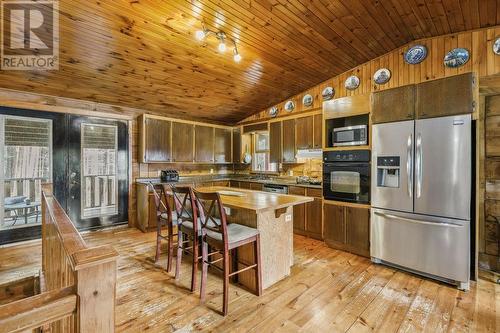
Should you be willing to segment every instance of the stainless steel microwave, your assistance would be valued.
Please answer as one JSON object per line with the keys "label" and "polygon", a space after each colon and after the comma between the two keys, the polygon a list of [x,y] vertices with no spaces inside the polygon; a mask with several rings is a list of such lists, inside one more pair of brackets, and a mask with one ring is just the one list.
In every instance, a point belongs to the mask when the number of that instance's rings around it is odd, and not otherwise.
{"label": "stainless steel microwave", "polygon": [[357,126],[342,127],[333,129],[333,146],[346,146],[367,145],[368,139],[367,125],[355,125]]}

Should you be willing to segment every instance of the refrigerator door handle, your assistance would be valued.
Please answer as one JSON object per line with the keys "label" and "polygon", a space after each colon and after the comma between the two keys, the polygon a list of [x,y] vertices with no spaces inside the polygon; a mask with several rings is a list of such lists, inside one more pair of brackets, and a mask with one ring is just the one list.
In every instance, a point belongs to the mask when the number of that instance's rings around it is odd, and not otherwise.
{"label": "refrigerator door handle", "polygon": [[416,179],[416,198],[420,198],[422,191],[422,178],[423,180],[422,173],[423,173],[422,166],[423,165],[422,160],[423,156],[422,155],[422,138],[421,133],[418,133],[416,141],[416,161],[415,165]]}
{"label": "refrigerator door handle", "polygon": [[408,138],[407,145],[407,175],[408,179],[407,188],[409,197],[411,198],[413,194],[413,142],[413,136],[411,133]]}
{"label": "refrigerator door handle", "polygon": [[403,217],[395,215],[382,213],[380,212],[374,212],[374,214],[385,218],[395,219],[413,223],[436,226],[451,227],[463,227],[462,225],[453,223],[445,222],[439,222],[433,223],[435,222],[429,222],[413,219]]}

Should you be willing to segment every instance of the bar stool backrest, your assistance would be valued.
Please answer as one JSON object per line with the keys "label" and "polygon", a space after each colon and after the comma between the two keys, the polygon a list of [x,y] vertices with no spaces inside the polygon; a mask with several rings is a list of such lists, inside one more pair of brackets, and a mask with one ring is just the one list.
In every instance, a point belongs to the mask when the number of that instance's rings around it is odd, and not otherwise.
{"label": "bar stool backrest", "polygon": [[184,221],[189,221],[193,223],[193,227],[196,232],[197,230],[198,214],[196,204],[195,195],[193,191],[192,187],[187,186],[181,187],[177,187],[172,185],[171,188],[173,196],[177,219],[179,226]]}
{"label": "bar stool backrest", "polygon": [[156,215],[158,219],[162,217],[162,214],[166,214],[169,220],[171,217],[172,212],[166,196],[166,192],[165,185],[159,184],[154,184],[156,185],[152,185],[153,192],[156,209]]}
{"label": "bar stool backrest", "polygon": [[215,192],[205,193],[194,190],[197,204],[202,225],[202,234],[205,235],[207,230],[221,234],[223,243],[227,245],[227,217],[219,193]]}

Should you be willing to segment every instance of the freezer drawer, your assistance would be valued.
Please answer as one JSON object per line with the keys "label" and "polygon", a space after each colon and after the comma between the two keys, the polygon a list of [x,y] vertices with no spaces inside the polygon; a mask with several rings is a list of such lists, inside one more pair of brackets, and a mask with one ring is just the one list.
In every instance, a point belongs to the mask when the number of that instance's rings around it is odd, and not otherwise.
{"label": "freezer drawer", "polygon": [[469,281],[469,268],[470,262],[469,253],[469,221],[439,218],[413,214],[401,213],[387,210],[371,209],[371,246],[370,253],[371,257],[378,259],[419,272],[464,283]]}

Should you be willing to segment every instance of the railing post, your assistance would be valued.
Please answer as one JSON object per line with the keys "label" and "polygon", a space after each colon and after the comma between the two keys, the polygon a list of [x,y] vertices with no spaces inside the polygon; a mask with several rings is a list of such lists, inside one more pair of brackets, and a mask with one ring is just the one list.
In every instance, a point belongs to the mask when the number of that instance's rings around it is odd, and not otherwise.
{"label": "railing post", "polygon": [[116,261],[118,254],[111,246],[103,246],[76,252],[73,257],[75,263],[76,289],[79,301],[77,313],[78,328],[78,332],[100,332],[105,333],[110,332],[114,332],[115,322],[116,276],[116,272],[117,268]]}

